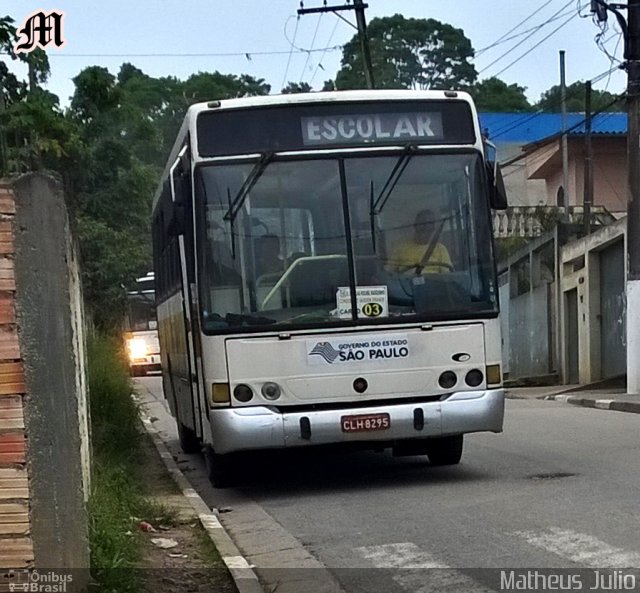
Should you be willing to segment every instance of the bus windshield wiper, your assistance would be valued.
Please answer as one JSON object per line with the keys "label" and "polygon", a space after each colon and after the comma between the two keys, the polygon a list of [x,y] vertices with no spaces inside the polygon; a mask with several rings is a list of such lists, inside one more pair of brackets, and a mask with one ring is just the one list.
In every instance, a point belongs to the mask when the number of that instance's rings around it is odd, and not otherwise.
{"label": "bus windshield wiper", "polygon": [[266,152],[261,154],[259,159],[250,172],[236,195],[231,202],[228,210],[224,216],[224,220],[233,222],[244,202],[249,192],[258,180],[273,157],[273,152]]}
{"label": "bus windshield wiper", "polygon": [[398,159],[375,201],[372,200],[371,211],[371,217],[380,214],[409,162],[416,152],[416,145],[412,143],[408,143],[404,148],[402,153]]}

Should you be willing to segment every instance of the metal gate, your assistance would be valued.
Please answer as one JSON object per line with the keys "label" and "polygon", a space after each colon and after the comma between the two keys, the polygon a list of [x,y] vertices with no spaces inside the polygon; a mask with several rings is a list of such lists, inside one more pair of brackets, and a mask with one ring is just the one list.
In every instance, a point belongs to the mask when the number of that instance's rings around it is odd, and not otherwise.
{"label": "metal gate", "polygon": [[625,262],[624,241],[618,241],[613,245],[600,252],[600,286],[601,338],[600,348],[601,356],[601,373],[603,379],[623,375],[626,371],[626,303],[625,280]]}
{"label": "metal gate", "polygon": [[577,288],[566,292],[566,340],[565,338],[566,348],[567,373],[566,382],[569,384],[575,384],[579,383],[579,360],[578,309]]}

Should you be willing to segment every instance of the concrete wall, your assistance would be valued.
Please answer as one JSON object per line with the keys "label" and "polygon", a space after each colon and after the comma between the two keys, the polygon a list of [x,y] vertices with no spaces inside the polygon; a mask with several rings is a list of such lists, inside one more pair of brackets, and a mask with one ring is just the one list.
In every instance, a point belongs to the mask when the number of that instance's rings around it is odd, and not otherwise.
{"label": "concrete wall", "polygon": [[509,300],[509,341],[510,345],[509,360],[510,378],[537,377],[550,374],[553,370],[550,366],[550,350],[551,316],[548,284],[543,284],[525,293]]}
{"label": "concrete wall", "polygon": [[504,371],[510,381],[515,380],[546,377],[557,372],[560,365],[557,354],[557,305],[555,288],[557,284],[555,260],[557,256],[556,250],[557,238],[555,231],[534,239],[499,265],[499,273],[501,320],[503,335],[503,359]]}
{"label": "concrete wall", "polygon": [[[580,383],[588,383],[602,379],[601,352],[602,343],[601,312],[600,253],[617,242],[622,242],[624,248],[626,239],[626,217],[613,224],[600,229],[587,237],[566,244],[561,251],[561,289],[562,293],[561,306],[561,319],[560,323],[563,347],[567,348],[566,330],[568,313],[566,303],[566,294],[572,290],[577,290],[578,352],[578,374]],[[563,376],[568,377],[566,355],[563,364]],[[624,269],[620,271],[624,274]]]}
{"label": "concrete wall", "polygon": [[[60,186],[51,178],[37,173],[19,178],[13,185],[16,201],[15,226],[15,276],[17,323],[20,351],[24,366],[26,399],[24,412],[27,440],[26,466],[29,474],[30,536],[33,543],[33,554],[28,566],[54,569],[89,568],[88,528],[86,505],[89,489],[89,430],[85,372],[84,328],[78,259]],[[89,572],[85,570],[74,573],[73,590],[83,590]]]}

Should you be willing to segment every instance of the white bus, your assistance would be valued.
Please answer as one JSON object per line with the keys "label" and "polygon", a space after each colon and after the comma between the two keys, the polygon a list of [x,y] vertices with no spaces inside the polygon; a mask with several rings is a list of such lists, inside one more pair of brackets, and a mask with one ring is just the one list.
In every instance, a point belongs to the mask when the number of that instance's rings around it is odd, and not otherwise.
{"label": "white bus", "polygon": [[134,376],[144,375],[150,371],[159,371],[161,366],[156,314],[154,283],[154,273],[152,272],[143,277],[137,278],[132,290],[127,292],[124,331],[125,344],[131,372]]}
{"label": "white bus", "polygon": [[504,185],[481,132],[475,106],[466,93],[450,91],[353,91],[244,98],[196,104],[189,108],[153,203],[153,240],[164,391],[178,425],[184,451],[204,450],[213,485],[224,486],[238,469],[243,451],[342,444],[373,449],[390,447],[396,455],[427,454],[432,464],[456,464],[461,458],[464,434],[479,431],[502,432],[504,407],[499,314],[492,237],[491,208],[506,208]]}

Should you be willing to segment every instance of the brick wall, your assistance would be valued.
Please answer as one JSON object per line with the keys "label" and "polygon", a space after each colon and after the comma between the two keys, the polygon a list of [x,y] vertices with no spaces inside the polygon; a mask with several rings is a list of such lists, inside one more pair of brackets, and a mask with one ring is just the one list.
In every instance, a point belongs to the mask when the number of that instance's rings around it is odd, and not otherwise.
{"label": "brick wall", "polygon": [[0,569],[31,567],[34,557],[29,515],[29,489],[26,459],[26,438],[24,416],[25,381],[16,326],[13,229],[15,210],[14,196],[8,185],[0,184]]}

